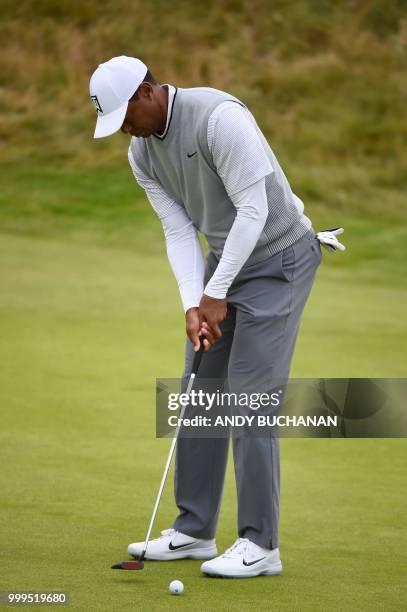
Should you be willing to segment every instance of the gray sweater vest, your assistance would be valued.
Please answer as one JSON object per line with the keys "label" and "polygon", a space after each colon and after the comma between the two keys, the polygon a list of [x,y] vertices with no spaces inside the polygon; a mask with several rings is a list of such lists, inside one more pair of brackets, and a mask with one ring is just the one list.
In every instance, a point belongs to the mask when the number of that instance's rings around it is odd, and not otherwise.
{"label": "gray sweater vest", "polygon": [[[178,88],[175,95],[170,122],[166,136],[162,140],[154,135],[147,138],[131,138],[131,149],[136,163],[144,173],[159,184],[170,197],[183,206],[196,228],[205,236],[211,250],[218,259],[222,253],[225,242],[236,215],[236,210],[214,166],[207,140],[208,119],[213,111],[220,103],[231,100],[245,107],[238,99],[224,92],[210,88]],[[287,180],[275,156],[256,123],[254,123],[273,170],[265,179],[269,213],[262,233],[246,265],[250,265],[275,254],[295,242],[305,234],[311,225],[298,206],[298,200],[292,192]]]}

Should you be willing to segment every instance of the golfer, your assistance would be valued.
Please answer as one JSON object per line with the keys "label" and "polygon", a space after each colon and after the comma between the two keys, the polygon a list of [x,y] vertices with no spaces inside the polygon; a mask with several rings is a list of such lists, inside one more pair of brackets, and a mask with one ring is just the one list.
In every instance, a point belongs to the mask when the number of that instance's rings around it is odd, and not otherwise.
{"label": "golfer", "polygon": [[[131,136],[128,158],[136,180],[144,190],[163,227],[169,261],[178,284],[186,319],[187,340],[184,377],[188,377],[195,351],[199,349],[201,335],[205,338],[206,350],[199,371],[200,378],[211,379],[227,378],[230,392],[262,391],[270,387],[271,379],[287,379],[301,316],[322,257],[320,242],[332,250],[345,248],[335,239],[340,230],[315,234],[310,219],[305,216],[303,203],[293,192],[273,152],[246,105],[230,94],[209,87],[183,88],[158,83],[141,60],[121,55],[99,65],[90,80],[90,95],[97,112],[95,138],[107,136],[119,130]],[[219,557],[215,537],[228,453],[228,438],[178,439],[175,473],[175,496],[179,514],[171,528],[149,543],[146,558],[155,560],[202,559],[202,573],[216,576],[243,577],[280,574],[282,570],[278,537],[280,474],[279,439],[270,435],[261,437],[233,436],[233,447],[238,507],[238,539]],[[209,249],[206,263],[196,231],[205,236]],[[140,542],[129,545],[128,552],[136,557],[141,554],[144,544]]]}

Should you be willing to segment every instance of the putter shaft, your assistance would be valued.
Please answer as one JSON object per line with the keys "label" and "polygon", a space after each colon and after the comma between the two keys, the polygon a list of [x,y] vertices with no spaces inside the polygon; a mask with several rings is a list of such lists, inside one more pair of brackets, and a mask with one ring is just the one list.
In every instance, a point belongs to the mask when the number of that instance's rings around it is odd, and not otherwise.
{"label": "putter shaft", "polygon": [[[131,570],[138,570],[143,568],[149,540],[159,504],[168,474],[181,426],[182,420],[185,414],[186,406],[184,405],[181,410],[177,426],[174,433],[159,489],[157,494],[156,499],[141,555],[137,561],[124,561],[111,565],[112,569]],[[186,392],[187,396],[191,392],[195,377],[199,367],[204,351],[204,337],[200,337],[200,348],[195,354],[191,372]]]}

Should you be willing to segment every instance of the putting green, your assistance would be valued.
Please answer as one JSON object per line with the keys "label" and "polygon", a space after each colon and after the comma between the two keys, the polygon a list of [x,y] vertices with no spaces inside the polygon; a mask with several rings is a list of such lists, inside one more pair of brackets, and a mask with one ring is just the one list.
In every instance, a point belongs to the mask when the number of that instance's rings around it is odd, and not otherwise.
{"label": "putting green", "polygon": [[[405,440],[282,440],[282,484],[281,551],[285,569],[282,576],[245,581],[211,580],[200,575],[199,562],[147,563],[144,572],[111,572],[109,564],[126,557],[126,544],[144,536],[168,448],[169,440],[155,440],[154,377],[178,376],[182,366],[183,320],[175,285],[162,255],[71,240],[3,233],[1,241],[2,272],[1,283],[2,352],[1,503],[1,563],[0,590],[62,590],[70,592],[72,610],[165,610],[178,609],[233,610],[401,610],[406,600],[404,573],[406,562],[405,499]],[[352,270],[327,264],[321,270],[304,316],[292,373],[301,376],[405,376],[403,348],[405,289],[393,283],[377,287],[368,280],[356,282]],[[233,474],[229,467],[218,534],[218,547],[223,550],[235,539],[236,507]],[[169,527],[175,513],[171,482],[163,497],[155,529]],[[185,582],[185,594],[177,598],[167,593],[168,582],[176,578]]]}

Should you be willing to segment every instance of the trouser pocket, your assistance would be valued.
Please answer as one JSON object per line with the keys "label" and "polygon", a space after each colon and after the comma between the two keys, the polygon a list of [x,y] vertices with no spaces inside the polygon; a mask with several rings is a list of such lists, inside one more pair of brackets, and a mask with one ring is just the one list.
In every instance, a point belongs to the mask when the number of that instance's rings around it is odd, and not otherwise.
{"label": "trouser pocket", "polygon": [[296,260],[294,246],[289,246],[283,250],[280,254],[281,258],[281,270],[282,278],[288,281],[292,281],[294,273],[295,263]]}
{"label": "trouser pocket", "polygon": [[318,239],[315,234],[315,236],[311,241],[311,248],[312,252],[316,255],[319,262],[321,262],[322,258],[322,254],[321,245]]}

